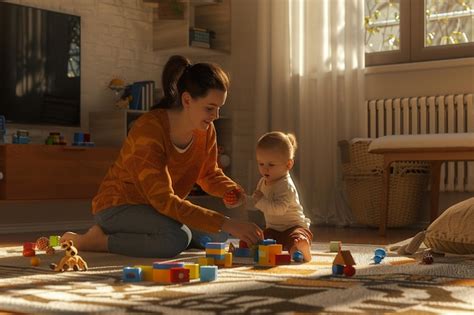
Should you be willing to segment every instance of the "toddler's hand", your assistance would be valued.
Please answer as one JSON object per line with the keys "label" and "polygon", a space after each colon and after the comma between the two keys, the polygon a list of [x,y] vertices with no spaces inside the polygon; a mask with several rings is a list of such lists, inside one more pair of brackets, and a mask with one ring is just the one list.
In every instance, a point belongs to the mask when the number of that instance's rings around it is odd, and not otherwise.
{"label": "toddler's hand", "polygon": [[239,188],[235,189],[233,189],[225,193],[223,199],[224,203],[228,208],[237,207],[241,205],[244,201],[245,197],[243,190]]}
{"label": "toddler's hand", "polygon": [[253,194],[253,198],[255,202],[257,202],[264,196],[262,192],[259,190],[255,190],[255,192]]}

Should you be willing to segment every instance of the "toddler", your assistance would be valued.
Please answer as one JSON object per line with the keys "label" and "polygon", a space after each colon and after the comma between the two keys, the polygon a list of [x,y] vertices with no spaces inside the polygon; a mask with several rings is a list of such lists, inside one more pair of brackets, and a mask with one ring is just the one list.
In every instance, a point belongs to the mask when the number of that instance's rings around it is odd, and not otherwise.
{"label": "toddler", "polygon": [[304,216],[303,208],[300,203],[297,190],[289,173],[294,164],[294,156],[297,145],[296,140],[294,135],[275,131],[263,135],[258,141],[256,151],[259,172],[262,176],[253,195],[253,200],[256,208],[263,212],[266,223],[266,228],[264,231],[265,238],[275,239],[292,256],[295,251],[300,251],[303,255],[305,262],[311,261],[311,254],[310,250],[313,237],[313,233],[309,230],[310,220]]}

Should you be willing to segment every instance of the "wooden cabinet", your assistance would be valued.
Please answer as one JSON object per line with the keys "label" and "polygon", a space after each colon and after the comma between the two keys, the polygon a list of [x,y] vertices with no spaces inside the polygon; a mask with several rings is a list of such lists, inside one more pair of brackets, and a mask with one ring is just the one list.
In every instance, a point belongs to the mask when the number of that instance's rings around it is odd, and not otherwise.
{"label": "wooden cabinet", "polygon": [[[174,54],[193,55],[220,53],[228,54],[231,50],[231,5],[230,0],[186,0],[182,1],[168,0],[146,0],[147,3],[153,3],[157,4],[153,13],[153,50]],[[211,41],[211,49],[206,48],[192,47],[189,44],[189,30],[193,27],[207,29],[213,31],[215,36]],[[173,6],[177,14],[173,14]]]}
{"label": "wooden cabinet", "polygon": [[99,186],[110,165],[114,162],[119,152],[119,148],[101,147],[82,147],[60,146],[30,144],[26,145],[6,144],[0,146],[0,170],[3,174],[3,179],[0,180],[0,199],[19,200],[60,199],[83,199],[92,198],[97,192]]}

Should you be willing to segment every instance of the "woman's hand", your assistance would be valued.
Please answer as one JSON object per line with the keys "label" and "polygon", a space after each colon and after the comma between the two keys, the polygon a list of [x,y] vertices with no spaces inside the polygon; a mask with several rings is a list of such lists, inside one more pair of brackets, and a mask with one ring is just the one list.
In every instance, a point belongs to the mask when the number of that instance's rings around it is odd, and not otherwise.
{"label": "woman's hand", "polygon": [[263,231],[256,224],[248,222],[236,220],[237,219],[226,218],[222,227],[222,230],[243,241],[250,245],[255,244],[259,241],[263,239]]}

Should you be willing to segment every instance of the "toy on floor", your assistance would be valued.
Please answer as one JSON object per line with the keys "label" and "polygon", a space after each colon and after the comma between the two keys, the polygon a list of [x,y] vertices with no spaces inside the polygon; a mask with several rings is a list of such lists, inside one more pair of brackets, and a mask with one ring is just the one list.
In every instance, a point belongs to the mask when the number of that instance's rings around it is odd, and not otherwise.
{"label": "toy on floor", "polygon": [[356,265],[356,264],[349,250],[342,250],[340,251],[339,251],[334,260],[332,269],[333,275],[341,275],[343,274],[347,276],[353,276],[355,273],[355,268],[352,266]]}
{"label": "toy on floor", "polygon": [[386,256],[386,252],[385,249],[381,248],[377,248],[374,252],[374,257],[371,259],[373,259],[375,264],[380,264]]}
{"label": "toy on floor", "polygon": [[26,242],[24,243],[23,244],[23,251],[22,255],[25,257],[31,257],[36,255],[35,248],[36,248],[36,244],[32,242]]}
{"label": "toy on floor", "polygon": [[329,248],[330,252],[339,252],[341,250],[342,242],[340,241],[330,241]]}
{"label": "toy on floor", "polygon": [[292,259],[296,262],[303,262],[304,258],[304,257],[301,251],[295,251],[292,256]]}
{"label": "toy on floor", "polygon": [[423,254],[422,259],[422,263],[425,264],[431,264],[435,261],[434,260],[432,253],[429,251],[425,251]]}
{"label": "toy on floor", "polygon": [[61,272],[66,271],[70,268],[76,271],[82,270],[84,271],[88,269],[88,265],[82,257],[78,255],[78,251],[73,245],[73,240],[69,240],[61,243],[61,248],[64,249],[65,255],[58,264],[53,264],[55,263],[50,264],[50,268],[56,271]]}
{"label": "toy on floor", "polygon": [[226,267],[232,267],[233,259],[233,252],[225,252],[225,243],[219,242],[208,242],[205,247],[206,257],[202,257],[198,259],[198,264],[201,266],[210,265],[214,265]]}
{"label": "toy on floor", "polygon": [[30,260],[30,264],[35,267],[39,266],[41,262],[40,258],[36,256],[32,257]]}

